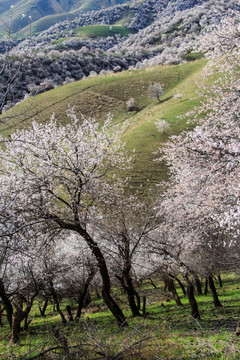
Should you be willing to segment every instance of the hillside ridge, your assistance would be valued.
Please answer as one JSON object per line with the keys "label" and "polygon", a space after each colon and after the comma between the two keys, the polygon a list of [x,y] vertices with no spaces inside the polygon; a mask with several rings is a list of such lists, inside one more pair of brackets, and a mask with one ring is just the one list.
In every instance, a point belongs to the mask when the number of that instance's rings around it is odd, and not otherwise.
{"label": "hillside ridge", "polygon": [[[93,11],[114,6],[125,2],[128,0],[105,0],[101,1],[85,0],[27,0],[29,1],[22,0],[6,1],[0,0],[0,19],[2,20],[0,26],[0,31],[7,32],[9,24],[9,19],[11,19],[11,30],[14,32],[18,31],[31,23],[31,24],[47,16],[55,16],[55,21],[54,23],[59,21],[56,15],[62,15],[64,19],[73,18],[82,12]],[[32,20],[28,20],[30,16]]]}

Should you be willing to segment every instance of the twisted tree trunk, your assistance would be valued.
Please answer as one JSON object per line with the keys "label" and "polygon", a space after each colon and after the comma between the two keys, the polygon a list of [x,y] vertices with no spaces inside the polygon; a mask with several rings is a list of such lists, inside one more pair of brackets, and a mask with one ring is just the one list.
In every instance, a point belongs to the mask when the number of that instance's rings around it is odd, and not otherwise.
{"label": "twisted tree trunk", "polygon": [[197,291],[197,295],[203,295],[202,289],[202,285],[200,280],[198,276],[196,276],[195,279],[195,283]]}
{"label": "twisted tree trunk", "polygon": [[33,304],[34,298],[37,296],[38,292],[37,290],[31,297],[30,301],[27,301],[27,305],[24,311],[23,308],[23,304],[24,300],[22,296],[20,295],[17,300],[15,304],[16,310],[13,315],[13,318],[11,332],[11,342],[14,343],[18,343],[19,341],[20,334],[21,330],[21,322],[28,317],[29,314]]}
{"label": "twisted tree trunk", "polygon": [[101,275],[102,281],[102,293],[103,299],[105,303],[108,308],[112,313],[119,327],[126,326],[127,324],[125,317],[122,311],[116,302],[113,298],[111,294],[111,284],[109,275],[106,263],[103,255],[98,245],[84,229],[78,226],[76,229],[79,234],[84,238],[90,248],[98,263],[99,269]]}
{"label": "twisted tree trunk", "polygon": [[187,294],[191,308],[191,314],[194,319],[200,319],[200,314],[198,308],[198,307],[194,294],[194,287],[191,282],[188,282],[187,290]]}
{"label": "twisted tree trunk", "polygon": [[86,281],[82,291],[79,291],[78,298],[78,304],[77,313],[75,319],[75,321],[79,321],[79,320],[81,316],[82,309],[84,305],[84,302],[88,293],[88,290],[91,282],[95,274],[95,272],[91,272],[88,277]]}
{"label": "twisted tree trunk", "polygon": [[175,278],[182,290],[184,297],[187,293],[185,289],[185,286],[184,285],[178,277],[175,277]]}
{"label": "twisted tree trunk", "polygon": [[205,282],[204,295],[207,295],[208,293],[208,278],[205,278]]}
{"label": "twisted tree trunk", "polygon": [[3,304],[4,304],[7,315],[8,322],[10,326],[10,328],[12,327],[13,309],[13,307],[8,295],[7,294],[5,290],[4,284],[2,278],[0,278],[0,296],[2,299]]}
{"label": "twisted tree trunk", "polygon": [[211,276],[208,277],[209,287],[212,294],[214,305],[216,307],[222,307],[222,305],[218,297],[218,296],[215,285],[213,279],[213,277]]}
{"label": "twisted tree trunk", "polygon": [[56,309],[60,316],[62,320],[62,323],[65,324],[67,323],[67,321],[63,313],[60,308],[60,303],[58,297],[58,296],[54,287],[53,283],[51,279],[49,279],[49,281],[52,297],[53,295],[54,304],[56,305]]}
{"label": "twisted tree trunk", "polygon": [[57,222],[60,227],[64,229],[68,229],[74,231],[83,237],[87,244],[91,250],[97,261],[100,273],[102,280],[102,296],[105,303],[108,308],[112,313],[119,327],[126,326],[127,324],[125,317],[122,311],[116,302],[113,298],[111,294],[111,284],[108,269],[103,254],[100,249],[97,243],[93,239],[87,231],[80,225],[80,221],[78,220],[78,216],[76,213],[76,219],[74,224],[64,222],[56,216],[50,217],[53,220]]}
{"label": "twisted tree trunk", "polygon": [[179,296],[176,290],[175,283],[174,285],[174,280],[171,278],[166,278],[165,281],[166,286],[169,292],[172,294],[173,298],[175,301],[177,305],[178,306],[182,306],[182,304]]}
{"label": "twisted tree trunk", "polygon": [[49,301],[48,297],[46,297],[43,305],[43,307],[42,309],[40,305],[39,308],[42,318],[43,317],[45,317],[45,313],[47,308],[48,302]]}

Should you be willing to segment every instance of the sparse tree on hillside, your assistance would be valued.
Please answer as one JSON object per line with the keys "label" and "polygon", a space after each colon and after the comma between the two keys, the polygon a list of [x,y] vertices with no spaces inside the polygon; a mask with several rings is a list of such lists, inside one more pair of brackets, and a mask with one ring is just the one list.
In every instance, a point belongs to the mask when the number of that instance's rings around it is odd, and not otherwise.
{"label": "sparse tree on hillside", "polygon": [[127,111],[133,111],[134,109],[135,104],[135,100],[133,97],[131,98],[129,100],[128,99],[126,103],[127,109]]}
{"label": "sparse tree on hillside", "polygon": [[164,92],[161,85],[159,84],[161,83],[153,83],[155,84],[150,84],[148,88],[148,95],[150,99],[158,100],[160,103],[160,98],[163,96]]}

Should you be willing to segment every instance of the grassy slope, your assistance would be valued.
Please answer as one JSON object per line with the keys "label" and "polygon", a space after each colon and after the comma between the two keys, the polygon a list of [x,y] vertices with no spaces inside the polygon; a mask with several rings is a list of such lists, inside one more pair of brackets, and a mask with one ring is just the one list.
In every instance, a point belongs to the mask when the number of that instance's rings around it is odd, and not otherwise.
{"label": "grassy slope", "polygon": [[127,36],[131,33],[133,33],[134,32],[130,30],[123,26],[117,25],[111,25],[113,26],[105,25],[93,25],[89,26],[86,26],[74,29],[74,33],[76,32],[78,36],[89,37],[104,37],[113,36],[119,34],[122,36]]}
{"label": "grassy slope", "polygon": [[[66,20],[74,20],[76,16],[74,14],[68,13],[63,13],[61,14],[48,15],[32,23],[31,34],[33,35],[41,32],[47,29],[51,26],[59,22]],[[30,26],[28,25],[18,32],[18,36],[21,37],[25,37],[29,35],[29,32]]]}
{"label": "grassy slope", "polygon": [[[55,1],[50,2],[52,9],[56,13],[50,14],[49,12],[44,15],[44,8],[33,7],[33,0],[22,1],[17,2],[17,3],[13,13],[13,25],[16,30],[22,29],[18,33],[19,38],[20,37],[28,36],[29,32],[28,16],[32,15],[33,20],[32,27],[32,34],[38,33],[48,28],[54,24],[61,21],[68,20],[72,20],[79,15],[80,12],[85,12],[95,10],[99,10],[103,8],[103,7],[107,8],[113,6],[117,4],[122,4],[128,2],[128,0],[103,0],[105,1],[85,0],[79,1],[78,7],[76,9],[76,4],[72,7],[62,6]],[[8,20],[9,16],[9,11],[7,11],[0,16]],[[20,20],[22,13],[28,14],[26,19]],[[0,24],[0,30],[6,31],[6,27]],[[59,6],[55,7],[57,3]],[[127,10],[127,16],[129,15]]]}
{"label": "grassy slope", "polygon": [[[205,61],[201,60],[176,66],[161,66],[139,71],[128,71],[107,76],[101,76],[86,79],[60,87],[46,93],[41,94],[34,99],[31,98],[17,106],[11,111],[4,115],[16,116],[16,114],[20,114],[17,120],[18,127],[26,126],[34,119],[43,122],[48,121],[53,112],[61,123],[67,122],[66,111],[70,107],[74,106],[77,113],[82,114],[87,117],[95,117],[101,121],[106,118],[108,113],[113,114],[114,121],[118,122],[129,119],[129,127],[123,139],[129,151],[136,150],[136,155],[133,162],[134,167],[131,173],[133,184],[138,188],[141,184],[145,184],[148,178],[151,183],[157,183],[161,180],[166,178],[167,171],[164,164],[153,162],[153,153],[167,140],[169,135],[180,133],[187,126],[185,120],[179,120],[177,116],[183,114],[197,104],[197,100],[193,100],[196,87],[195,80],[200,77]],[[160,82],[165,92],[161,102],[149,100],[147,94],[149,83]],[[164,134],[157,131],[154,123],[158,118],[163,118],[171,124]],[[135,97],[136,111],[127,112],[126,102],[130,97]],[[10,128],[0,128],[5,135],[14,130],[14,123],[9,121]],[[182,93],[182,100],[172,98],[175,93]]]}
{"label": "grassy slope", "polygon": [[[117,24],[119,25],[92,25],[76,28],[69,38],[66,37],[55,40],[56,45],[61,43],[67,39],[77,38],[81,37],[82,38],[103,38],[105,37],[118,35],[125,36],[130,36],[128,35],[136,32],[127,28],[123,25]],[[67,31],[66,34],[67,36]]]}

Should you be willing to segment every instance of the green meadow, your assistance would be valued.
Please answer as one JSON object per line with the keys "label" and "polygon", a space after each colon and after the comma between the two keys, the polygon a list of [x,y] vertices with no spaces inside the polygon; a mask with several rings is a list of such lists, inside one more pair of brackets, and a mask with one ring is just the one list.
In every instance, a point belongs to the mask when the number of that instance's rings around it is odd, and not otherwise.
{"label": "green meadow", "polygon": [[92,26],[87,26],[81,27],[74,29],[74,33],[81,37],[105,37],[119,35],[123,36],[127,36],[132,33],[134,32],[124,26],[118,25],[90,25]]}
{"label": "green meadow", "polygon": [[[67,337],[70,354],[69,359],[147,360],[162,359],[180,360],[207,359],[240,359],[240,351],[239,340],[235,333],[236,325],[239,320],[240,312],[240,300],[239,275],[226,273],[222,276],[223,282],[223,288],[216,284],[219,297],[223,306],[218,308],[214,307],[211,294],[196,296],[202,318],[196,322],[190,315],[190,308],[187,298],[177,286],[177,290],[181,298],[182,306],[177,307],[170,295],[164,291],[164,284],[155,280],[155,288],[147,280],[140,285],[137,290],[141,298],[146,295],[146,315],[138,318],[132,318],[128,308],[126,295],[116,288],[113,292],[121,305],[127,318],[128,326],[121,329],[117,328],[112,316],[106,308],[102,300],[98,300],[94,291],[92,295],[92,301],[84,311],[79,323],[69,322],[64,326],[61,322],[60,317],[54,309],[52,303],[47,306],[46,318],[41,317],[38,307],[41,301],[36,301],[29,318],[31,322],[27,330],[22,331],[19,345],[11,345],[9,328],[4,317],[0,333],[0,359],[19,359],[24,360],[33,359],[40,353],[51,349],[55,349],[48,353],[44,359],[65,359],[62,349],[58,349],[59,344],[54,335],[54,329],[58,329],[63,336]],[[62,310],[67,314],[65,307],[70,304],[74,313],[77,307],[73,299],[71,304],[63,299],[61,305]]]}

